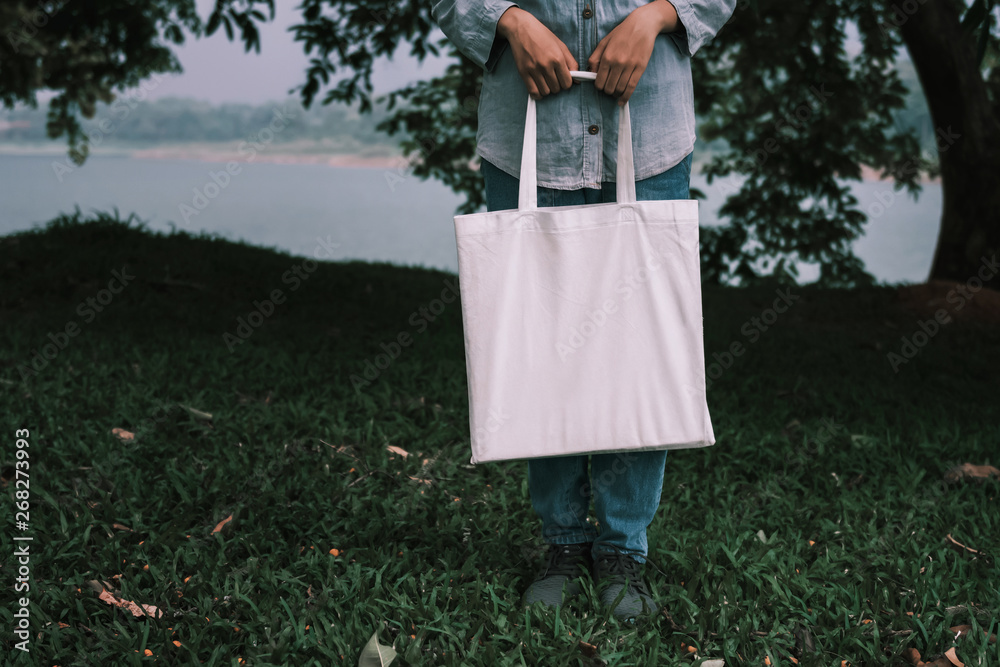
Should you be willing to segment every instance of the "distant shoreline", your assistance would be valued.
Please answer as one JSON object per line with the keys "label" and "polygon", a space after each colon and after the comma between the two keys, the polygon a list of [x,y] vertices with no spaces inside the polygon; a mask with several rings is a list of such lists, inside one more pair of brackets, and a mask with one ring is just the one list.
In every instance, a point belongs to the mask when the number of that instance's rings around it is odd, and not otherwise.
{"label": "distant shoreline", "polygon": [[[213,147],[200,148],[188,146],[160,146],[149,148],[125,148],[94,151],[89,155],[105,157],[110,156],[152,160],[196,160],[215,163],[227,163],[231,161],[239,163],[300,164],[322,165],[335,167],[385,169],[408,169],[411,160],[401,155],[371,155],[286,152],[263,150],[257,152],[250,160],[246,154],[233,150],[224,150]],[[0,146],[0,155],[47,156],[67,158],[65,144],[57,148],[44,146],[7,144]],[[875,169],[866,165],[861,165],[862,181],[875,182],[882,180]],[[924,173],[918,181],[923,184],[941,184],[941,177],[929,178]]]}

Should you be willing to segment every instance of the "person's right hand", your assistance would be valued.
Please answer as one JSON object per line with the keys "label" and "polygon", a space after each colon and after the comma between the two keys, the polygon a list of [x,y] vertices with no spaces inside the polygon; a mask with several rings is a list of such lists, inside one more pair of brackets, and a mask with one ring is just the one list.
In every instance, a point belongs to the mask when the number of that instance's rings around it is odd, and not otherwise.
{"label": "person's right hand", "polygon": [[578,65],[567,46],[541,22],[528,12],[516,7],[511,7],[502,14],[497,26],[497,33],[507,39],[510,44],[517,69],[525,83],[530,97],[537,100],[545,96],[571,87],[574,82],[569,72],[578,69]]}

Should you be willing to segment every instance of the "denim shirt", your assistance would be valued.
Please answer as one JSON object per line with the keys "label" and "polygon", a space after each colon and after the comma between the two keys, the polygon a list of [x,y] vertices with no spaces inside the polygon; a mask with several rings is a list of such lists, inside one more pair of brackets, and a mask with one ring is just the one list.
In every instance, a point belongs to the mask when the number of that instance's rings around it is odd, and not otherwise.
{"label": "denim shirt", "polygon": [[[647,0],[574,0],[559,2],[552,0],[435,0],[431,13],[458,50],[485,69],[478,110],[477,154],[508,173],[518,178],[528,93],[506,39],[495,34],[499,17],[510,7],[517,6],[533,15],[562,40],[584,71],[595,46],[634,9],[647,4]],[[671,0],[680,20],[675,32],[657,35],[649,62],[629,101],[636,180],[646,179],[674,167],[693,150],[696,137],[693,92],[690,58],[722,28],[734,11],[737,0]],[[555,189],[601,188],[601,181],[615,181],[617,147],[618,107],[616,98],[597,90],[592,81],[582,81],[563,91],[545,96],[537,102],[538,185]]]}

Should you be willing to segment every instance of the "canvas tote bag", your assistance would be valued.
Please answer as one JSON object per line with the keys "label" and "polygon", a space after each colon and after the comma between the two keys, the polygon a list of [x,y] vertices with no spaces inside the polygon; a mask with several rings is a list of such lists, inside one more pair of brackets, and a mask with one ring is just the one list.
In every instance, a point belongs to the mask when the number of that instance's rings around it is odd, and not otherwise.
{"label": "canvas tote bag", "polygon": [[[619,109],[617,172],[617,203],[541,208],[537,207],[536,102],[528,97],[517,209],[454,216],[468,383],[472,463],[592,453],[692,448],[715,444],[706,398],[699,250],[698,204],[696,200],[637,201],[628,103]],[[571,72],[578,79],[594,79],[593,73]]]}

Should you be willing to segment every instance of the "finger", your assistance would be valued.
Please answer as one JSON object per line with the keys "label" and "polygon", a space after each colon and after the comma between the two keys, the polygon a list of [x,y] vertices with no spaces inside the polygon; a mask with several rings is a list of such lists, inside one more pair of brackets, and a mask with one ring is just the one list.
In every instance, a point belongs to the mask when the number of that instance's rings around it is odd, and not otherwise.
{"label": "finger", "polygon": [[623,95],[627,88],[634,71],[634,68],[630,67],[626,67],[622,69],[621,74],[615,86],[613,94],[617,97]]}
{"label": "finger", "polygon": [[628,102],[635,90],[642,73],[639,68],[636,68],[630,77],[625,90],[619,98],[619,106],[623,106]]}
{"label": "finger", "polygon": [[534,79],[529,77],[525,81],[529,96],[536,101],[542,98],[535,83]]}
{"label": "finger", "polygon": [[588,71],[595,72],[599,70],[600,63],[607,45],[607,36],[601,40],[588,59]]}
{"label": "finger", "polygon": [[550,94],[551,91],[544,75],[542,72],[537,72],[532,75],[533,81],[540,97],[543,97]]}
{"label": "finger", "polygon": [[618,83],[622,75],[622,68],[618,65],[608,67],[607,77],[601,90],[607,94],[612,95],[616,95]]}
{"label": "finger", "polygon": [[573,84],[573,80],[570,74],[570,69],[575,69],[575,65],[572,67],[567,66],[566,61],[558,63],[555,74],[559,85],[559,90],[569,89]]}
{"label": "finger", "polygon": [[578,69],[578,64],[569,49],[563,43],[563,66],[565,67],[566,79],[569,82],[564,86],[567,88],[571,87],[576,82],[569,73],[570,71]]}
{"label": "finger", "polygon": [[557,92],[561,89],[558,77],[554,68],[550,66],[548,69],[543,70],[540,74],[543,78],[547,89],[545,94],[552,94]]}

